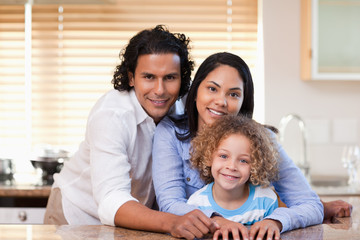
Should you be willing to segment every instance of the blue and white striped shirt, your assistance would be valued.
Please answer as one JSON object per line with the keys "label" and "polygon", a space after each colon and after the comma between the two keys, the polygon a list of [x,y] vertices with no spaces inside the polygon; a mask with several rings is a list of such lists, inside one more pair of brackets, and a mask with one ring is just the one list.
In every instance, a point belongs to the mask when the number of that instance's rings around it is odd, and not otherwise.
{"label": "blue and white striped shirt", "polygon": [[[160,210],[178,215],[183,215],[197,208],[195,206],[187,204],[187,199],[196,191],[202,188],[205,184],[200,178],[198,171],[190,166],[190,140],[182,141],[177,139],[175,132],[184,133],[188,129],[183,129],[176,127],[172,121],[166,116],[156,127],[153,146],[153,154],[152,173],[157,202]],[[319,197],[311,188],[305,177],[287,154],[281,145],[278,145],[279,157],[279,180],[272,182],[272,184],[280,198],[287,206],[287,208],[281,207],[275,209],[273,213],[266,217],[268,219],[278,220],[282,225],[282,233],[297,228],[302,228],[316,224],[321,224],[324,216],[323,207]],[[211,211],[203,211],[209,218],[213,212]],[[272,137],[276,138],[275,133]]]}
{"label": "blue and white striped shirt", "polygon": [[278,207],[277,197],[274,191],[270,188],[263,188],[259,186],[255,186],[249,183],[249,195],[247,201],[243,205],[236,209],[232,210],[225,209],[217,204],[213,198],[212,189],[213,183],[210,183],[194,193],[195,194],[191,195],[187,203],[193,205],[197,206],[200,210],[212,210],[221,215],[225,218],[232,221],[237,222],[244,224],[251,225],[269,215]]}

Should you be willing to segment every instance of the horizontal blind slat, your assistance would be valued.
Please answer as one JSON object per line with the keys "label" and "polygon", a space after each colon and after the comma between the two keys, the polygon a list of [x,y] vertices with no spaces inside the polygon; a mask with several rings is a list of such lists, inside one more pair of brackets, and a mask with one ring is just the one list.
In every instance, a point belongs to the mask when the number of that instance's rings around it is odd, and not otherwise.
{"label": "horizontal blind slat", "polygon": [[[66,146],[78,145],[83,137],[87,116],[95,101],[108,90],[113,88],[111,84],[112,75],[116,65],[119,64],[119,53],[133,35],[145,28],[151,28],[158,24],[163,24],[169,27],[169,31],[185,33],[191,40],[191,55],[195,61],[197,68],[208,55],[221,51],[229,51],[239,55],[253,68],[256,62],[257,40],[257,0],[242,0],[232,1],[231,15],[227,14],[229,7],[224,0],[176,0],[172,1],[158,0],[153,1],[135,0],[117,0],[115,5],[62,5],[63,12],[59,14],[59,5],[33,5],[32,14],[32,146],[42,143]],[[24,6],[0,6],[0,99],[7,99],[0,102],[0,127],[8,126],[6,132],[0,132],[0,147],[9,146],[25,136],[24,63]],[[230,16],[232,32],[226,31],[230,25],[228,21]]]}

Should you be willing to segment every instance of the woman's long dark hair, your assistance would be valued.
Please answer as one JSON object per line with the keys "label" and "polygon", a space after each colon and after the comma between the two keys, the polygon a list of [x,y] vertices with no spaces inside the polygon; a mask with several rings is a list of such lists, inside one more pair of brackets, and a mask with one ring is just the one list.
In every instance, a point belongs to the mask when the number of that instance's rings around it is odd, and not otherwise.
{"label": "woman's long dark hair", "polygon": [[238,115],[243,115],[247,117],[252,118],[253,114],[254,104],[254,89],[252,77],[248,66],[243,59],[238,56],[231,53],[225,52],[219,52],[221,53],[216,53],[206,58],[199,68],[190,87],[187,97],[185,107],[185,113],[183,117],[178,120],[172,119],[179,128],[184,128],[184,125],[188,125],[189,131],[183,134],[177,132],[176,135],[179,140],[183,141],[187,139],[192,138],[195,136],[198,129],[198,113],[196,105],[196,101],[197,93],[199,86],[204,79],[208,76],[208,74],[218,67],[222,65],[227,65],[236,69],[241,77],[243,81],[244,89],[244,99]]}

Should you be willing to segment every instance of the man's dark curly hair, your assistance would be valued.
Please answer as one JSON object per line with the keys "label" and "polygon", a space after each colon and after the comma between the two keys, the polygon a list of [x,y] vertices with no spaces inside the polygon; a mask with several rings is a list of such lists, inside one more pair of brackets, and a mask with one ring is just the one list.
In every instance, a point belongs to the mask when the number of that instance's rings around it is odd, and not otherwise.
{"label": "man's dark curly hair", "polygon": [[172,53],[177,54],[180,58],[181,82],[181,86],[179,94],[179,97],[184,96],[188,91],[190,84],[191,76],[191,72],[194,68],[194,63],[191,58],[189,53],[190,47],[189,45],[190,41],[184,34],[176,33],[170,33],[166,27],[162,25],[157,25],[155,28],[143,30],[131,38],[126,48],[121,51],[119,55],[121,62],[121,64],[117,66],[113,76],[112,83],[115,89],[122,91],[129,91],[133,88],[129,84],[128,72],[135,74],[135,69],[136,69],[138,57],[145,54],[161,54]]}

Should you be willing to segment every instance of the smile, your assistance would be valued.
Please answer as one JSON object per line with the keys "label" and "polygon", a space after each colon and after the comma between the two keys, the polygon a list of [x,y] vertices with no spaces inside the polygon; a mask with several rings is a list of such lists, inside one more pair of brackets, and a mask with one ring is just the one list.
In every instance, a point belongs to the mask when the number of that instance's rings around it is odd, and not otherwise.
{"label": "smile", "polygon": [[159,105],[159,106],[163,105],[168,101],[166,100],[156,100],[148,99],[155,105]]}
{"label": "smile", "polygon": [[225,174],[222,174],[226,179],[231,180],[237,180],[239,177],[234,176]]}
{"label": "smile", "polygon": [[210,112],[216,115],[221,116],[225,115],[225,113],[216,111],[211,109],[208,109]]}

